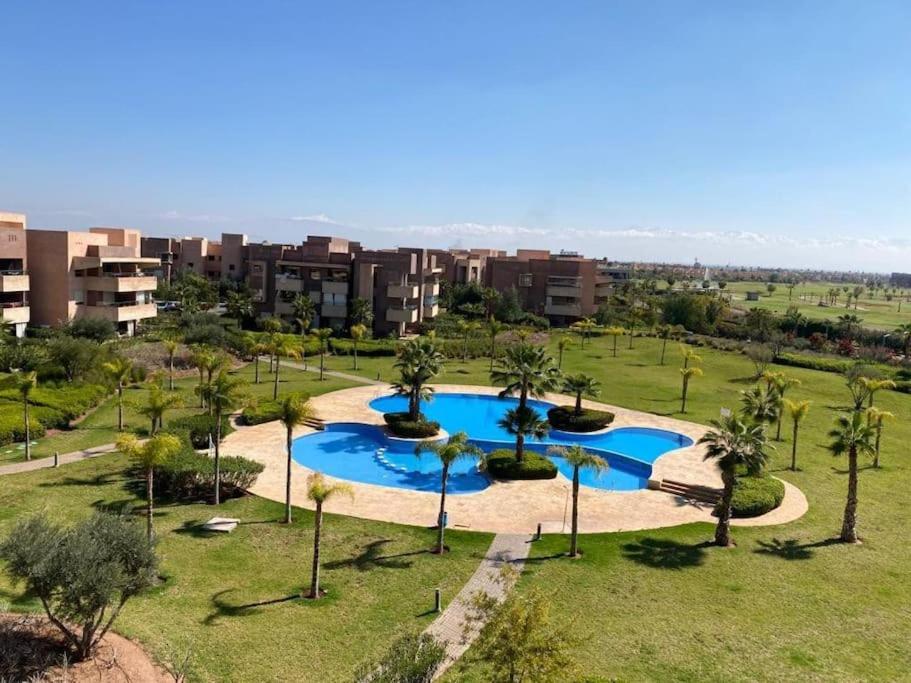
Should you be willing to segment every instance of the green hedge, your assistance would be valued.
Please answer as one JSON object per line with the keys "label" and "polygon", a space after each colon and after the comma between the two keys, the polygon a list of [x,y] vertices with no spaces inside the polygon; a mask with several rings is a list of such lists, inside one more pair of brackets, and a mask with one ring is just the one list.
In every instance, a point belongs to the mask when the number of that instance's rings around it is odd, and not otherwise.
{"label": "green hedge", "polygon": [[[381,339],[366,339],[358,342],[357,351],[359,356],[370,357],[391,357],[396,355],[398,346],[397,342],[393,340]],[[333,339],[330,339],[330,347],[333,352],[337,354],[352,355],[354,350],[354,345],[352,340],[348,339]]]}
{"label": "green hedge", "polygon": [[551,460],[542,455],[525,449],[522,463],[516,461],[515,451],[511,449],[499,449],[492,452],[485,458],[486,470],[493,477],[497,479],[520,480],[530,480],[553,479],[557,474],[557,467]]}
{"label": "green hedge", "polygon": [[732,516],[737,517],[755,517],[766,513],[778,507],[784,498],[785,491],[784,484],[779,480],[767,474],[756,476],[742,476],[737,478],[734,488],[732,503]]}
{"label": "green hedge", "polygon": [[575,415],[574,406],[558,406],[548,410],[548,420],[553,428],[563,431],[580,433],[597,431],[605,428],[614,420],[614,414],[610,412],[583,408],[581,415]]}
{"label": "green hedge", "polygon": [[[158,494],[174,500],[192,500],[212,496],[214,487],[214,460],[187,447],[163,466],[157,469],[154,481]],[[220,494],[222,499],[241,495],[254,484],[258,476],[264,469],[263,464],[237,456],[220,457]]]}
{"label": "green hedge", "polygon": [[276,420],[279,418],[282,401],[261,401],[254,405],[248,406],[244,408],[238,420],[238,423],[249,426],[255,425]]}
{"label": "green hedge", "polygon": [[[168,422],[168,431],[186,434],[194,448],[199,449],[207,448],[209,444],[209,435],[211,434],[214,440],[215,428],[215,417],[204,414],[197,414],[174,419]],[[221,433],[222,439],[234,431],[227,416],[222,416]]]}
{"label": "green hedge", "polygon": [[[72,420],[99,404],[108,394],[108,390],[104,386],[95,384],[63,384],[59,386],[46,386],[36,387],[30,395],[29,401],[32,406],[39,406],[52,409],[62,414],[65,422]],[[21,405],[21,397],[17,390],[11,389],[0,390],[0,402],[7,402]],[[61,420],[54,419],[55,424]]]}
{"label": "green hedge", "polygon": [[393,412],[391,413],[385,413],[383,417],[388,427],[388,431],[396,437],[414,439],[428,438],[438,435],[440,428],[440,423],[427,420],[423,414],[420,414],[417,421],[410,420],[407,412]]}
{"label": "green hedge", "polygon": [[844,373],[855,363],[852,361],[804,354],[786,353],[782,353],[773,361],[777,364],[782,365],[836,373]]}
{"label": "green hedge", "polygon": [[[6,445],[11,443],[24,441],[25,436],[24,425],[24,418],[21,407],[17,410],[10,410],[4,407],[0,412],[0,445]],[[45,435],[46,431],[45,426],[37,420],[35,416],[30,414],[30,434],[32,439],[40,438]]]}

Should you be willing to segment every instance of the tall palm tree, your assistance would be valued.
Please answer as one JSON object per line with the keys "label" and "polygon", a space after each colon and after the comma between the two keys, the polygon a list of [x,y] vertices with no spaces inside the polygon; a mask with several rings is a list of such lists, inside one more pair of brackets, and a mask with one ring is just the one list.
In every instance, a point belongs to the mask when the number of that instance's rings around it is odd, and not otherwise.
{"label": "tall palm tree", "polygon": [[733,493],[738,467],[745,467],[751,471],[760,471],[768,460],[765,425],[745,420],[735,414],[729,417],[711,422],[713,428],[698,441],[707,447],[704,458],[716,460],[721,470],[723,489],[721,500],[718,507],[718,521],[715,533],[715,544],[724,547],[733,545],[730,533],[730,524]]}
{"label": "tall palm tree", "polygon": [[895,388],[896,384],[893,380],[867,377],[861,377],[857,380],[866,386],[867,398],[867,407],[872,408],[874,404],[874,395],[880,391],[888,389],[890,390]]}
{"label": "tall palm tree", "polygon": [[612,357],[617,357],[617,353],[618,339],[624,332],[623,328],[618,326],[613,326],[605,328],[604,333],[612,338]]}
{"label": "tall palm tree", "polygon": [[845,379],[847,387],[852,396],[853,408],[854,412],[863,412],[870,399],[871,395],[871,391],[876,385],[872,382],[882,379],[880,373],[876,368],[866,364],[860,363],[856,363],[845,371]]}
{"label": "tall palm tree", "polygon": [[586,450],[576,443],[575,445],[568,447],[551,447],[547,453],[564,458],[568,464],[573,467],[572,488],[571,537],[569,556],[574,558],[579,556],[578,547],[578,507],[580,470],[587,469],[600,473],[609,469],[609,464],[605,459]]}
{"label": "tall palm tree", "polygon": [[747,391],[741,391],[742,414],[756,422],[771,425],[780,419],[781,408],[778,397],[774,389],[767,389],[758,385]]}
{"label": "tall palm tree", "polygon": [[350,327],[349,334],[352,340],[354,361],[354,370],[358,371],[358,346],[359,342],[365,339],[368,331],[366,326],[362,324],[355,324]]}
{"label": "tall palm tree", "polygon": [[236,321],[237,329],[241,328],[243,320],[248,319],[253,317],[254,313],[253,303],[250,295],[245,292],[231,291],[227,293],[225,305],[228,315]]}
{"label": "tall palm tree", "polygon": [[33,390],[37,387],[37,373],[34,371],[24,371],[16,370],[4,379],[1,386],[9,386],[15,389],[19,394],[23,403],[23,412],[25,443],[25,456],[27,461],[31,460],[31,443],[29,399]]}
{"label": "tall palm tree", "polygon": [[848,455],[848,490],[840,540],[847,543],[856,543],[858,539],[856,528],[856,517],[858,501],[858,455],[874,455],[875,429],[867,423],[863,413],[856,410],[849,415],[842,415],[837,418],[836,425],[829,433],[830,441],[829,450],[836,456]]}
{"label": "tall palm tree", "polygon": [[680,368],[682,380],[681,409],[681,413],[686,413],[686,407],[689,385],[692,378],[701,376],[704,374],[701,368],[696,367]]}
{"label": "tall palm tree", "polygon": [[165,339],[162,343],[168,355],[169,387],[169,391],[174,391],[174,360],[176,352],[179,347],[179,342],[173,339]]}
{"label": "tall palm tree", "polygon": [[440,373],[444,366],[444,357],[437,349],[432,339],[425,337],[420,337],[408,341],[403,344],[393,366],[400,371],[400,380],[392,385],[396,393],[408,397],[409,420],[416,421],[420,418],[420,401],[431,397],[434,390],[425,385]]}
{"label": "tall palm tree", "polygon": [[[229,365],[228,357],[223,352],[214,352],[205,359],[206,386],[211,387],[215,376]],[[209,394],[204,393],[204,402],[208,407],[208,411],[211,416],[212,413],[212,406],[209,398]]]}
{"label": "tall palm tree", "polygon": [[223,416],[240,406],[244,398],[243,389],[243,381],[229,375],[225,370],[221,370],[210,386],[210,396],[209,401],[214,413],[214,425],[215,431],[214,438],[215,460],[215,486],[214,499],[215,505],[220,504],[220,447],[222,423]]}
{"label": "tall palm tree", "polygon": [[292,301],[291,306],[294,317],[297,322],[301,336],[305,336],[316,314],[316,307],[314,302],[308,294],[298,293]]}
{"label": "tall palm tree", "polygon": [[130,381],[132,374],[132,362],[126,358],[118,356],[110,361],[103,364],[103,369],[105,373],[115,386],[118,396],[118,431],[122,432],[124,427],[123,416],[123,391],[126,384]]}
{"label": "tall palm tree", "polygon": [[163,428],[163,419],[166,411],[179,405],[180,403],[180,396],[163,391],[157,384],[153,384],[150,388],[146,399],[146,403],[138,408],[138,412],[150,420],[150,427],[149,436],[154,435],[158,429]]}
{"label": "tall palm tree", "polygon": [[487,321],[485,330],[487,334],[490,345],[490,366],[489,371],[492,372],[493,370],[496,357],[496,340],[498,335],[506,329],[504,325],[491,316]]}
{"label": "tall palm tree", "polygon": [[149,541],[153,541],[154,535],[153,517],[154,513],[154,469],[162,466],[179,453],[182,447],[180,439],[176,436],[169,434],[158,434],[141,444],[134,434],[124,434],[117,440],[117,449],[134,461],[137,466],[144,472],[146,480],[146,508],[147,536]]}
{"label": "tall palm tree", "polygon": [[874,468],[880,468],[880,457],[881,437],[885,421],[895,419],[895,415],[891,412],[879,409],[875,407],[872,407],[867,410],[868,422],[875,432],[874,447],[874,455],[873,464]]}
{"label": "tall palm tree", "polygon": [[799,401],[792,401],[784,398],[783,405],[792,421],[793,428],[792,437],[791,470],[796,472],[796,466],[798,442],[798,434],[801,422],[805,419],[809,411],[811,403],[809,400]]}
{"label": "tall palm tree", "polygon": [[325,355],[328,349],[328,342],[333,333],[332,328],[321,328],[313,332],[313,334],[318,343],[320,358],[320,372],[319,377],[320,381],[324,381],[324,363]]}
{"label": "tall palm tree", "polygon": [[279,391],[280,361],[280,357],[298,358],[301,352],[300,347],[297,341],[285,335],[279,334],[275,334],[272,339],[269,346],[270,353],[276,358],[273,381],[273,400],[277,400]]}
{"label": "tall palm tree", "polygon": [[307,597],[314,600],[320,598],[320,557],[323,514],[322,508],[325,502],[335,496],[343,494],[353,498],[354,490],[350,485],[343,483],[329,484],[321,473],[313,472],[308,479],[307,493],[308,499],[315,503],[314,545],[310,589]]}
{"label": "tall palm tree", "polygon": [[450,467],[459,459],[470,458],[478,459],[484,455],[481,449],[469,442],[466,432],[457,432],[449,437],[448,441],[422,441],[415,447],[415,454],[419,456],[424,452],[430,452],[437,458],[442,466],[441,475],[441,489],[437,541],[435,552],[441,555],[445,550],[444,540],[445,526],[444,521],[447,486]]}
{"label": "tall palm tree", "polygon": [[595,321],[591,318],[584,318],[574,323],[570,327],[580,335],[581,339],[581,348],[584,350],[586,340],[595,329],[599,327]]}
{"label": "tall palm tree", "polygon": [[[559,370],[562,370],[562,365],[564,353],[566,349],[570,346],[571,340],[569,336],[564,334],[565,335],[561,335],[557,342],[558,356],[558,361],[557,366]],[[492,373],[492,367],[491,370]]]}
{"label": "tall palm tree", "polygon": [[564,390],[575,395],[574,415],[582,415],[582,395],[594,398],[600,394],[599,383],[595,378],[583,373],[567,376],[564,381]]}
{"label": "tall palm tree", "polygon": [[314,417],[314,410],[306,397],[299,394],[292,394],[285,397],[281,404],[278,416],[286,429],[286,480],[285,523],[290,524],[292,520],[291,515],[291,484],[292,462],[292,437],[294,428],[302,425]]}
{"label": "tall palm tree", "polygon": [[268,351],[267,345],[261,342],[256,334],[248,332],[243,335],[243,345],[246,356],[252,359],[254,366],[254,384],[260,384],[260,356]]}
{"label": "tall palm tree", "polygon": [[774,393],[777,405],[777,423],[775,441],[781,441],[781,437],[782,421],[784,413],[784,408],[783,404],[786,394],[790,389],[801,385],[803,383],[799,379],[787,376],[785,373],[766,373],[767,377],[768,386]]}
{"label": "tall palm tree", "polygon": [[499,363],[490,374],[492,384],[506,387],[500,392],[500,398],[519,394],[519,408],[525,408],[529,396],[540,397],[549,391],[556,391],[562,384],[562,374],[544,348],[524,342],[515,344],[507,348]]}
{"label": "tall palm tree", "polygon": [[696,365],[700,364],[702,361],[702,357],[697,354],[693,349],[682,344],[678,347],[683,360],[683,367],[688,368],[691,364]]}
{"label": "tall palm tree", "polygon": [[545,438],[549,432],[550,428],[549,422],[545,419],[533,408],[521,406],[507,410],[502,418],[498,421],[498,425],[516,437],[516,462],[522,462],[524,458],[524,449],[526,437],[531,437],[538,440]]}
{"label": "tall palm tree", "polygon": [[205,382],[205,371],[211,360],[214,355],[212,351],[205,347],[200,346],[192,349],[190,356],[190,361],[197,369],[199,376],[199,382],[197,388],[197,393],[200,398],[199,408],[204,408],[204,393],[203,389]]}
{"label": "tall palm tree", "polygon": [[459,319],[457,322],[456,329],[457,333],[462,337],[462,358],[463,362],[467,361],[470,336],[475,333],[481,327],[476,321],[467,321],[463,319]]}
{"label": "tall palm tree", "polygon": [[277,357],[271,352],[271,348],[274,344],[277,336],[281,334],[283,327],[283,323],[281,319],[273,316],[264,320],[262,324],[263,329],[266,339],[266,345],[270,348],[269,369],[269,373],[273,373]]}

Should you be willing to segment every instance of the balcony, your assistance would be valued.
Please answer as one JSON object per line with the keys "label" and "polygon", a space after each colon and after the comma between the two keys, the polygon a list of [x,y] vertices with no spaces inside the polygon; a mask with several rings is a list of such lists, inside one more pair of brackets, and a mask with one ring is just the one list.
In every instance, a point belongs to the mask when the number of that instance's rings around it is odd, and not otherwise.
{"label": "balcony", "polygon": [[343,304],[323,303],[321,306],[321,317],[326,318],[345,318],[347,315],[347,306]]}
{"label": "balcony", "polygon": [[349,283],[346,281],[323,280],[322,283],[322,292],[325,294],[334,294],[347,295],[349,290]]}
{"label": "balcony", "polygon": [[581,286],[575,286],[553,285],[549,284],[546,288],[546,296],[553,297],[558,297],[578,299],[581,298]]}
{"label": "balcony", "polygon": [[105,264],[134,264],[141,267],[154,268],[162,266],[160,258],[135,256],[135,250],[131,247],[107,247],[97,246],[97,249],[89,249],[89,255],[72,257],[72,265],[75,270],[83,270],[95,268],[100,268]]}
{"label": "balcony", "polygon": [[10,271],[8,272],[0,272],[0,292],[20,292],[29,291],[29,276],[21,271]]}
{"label": "balcony", "polygon": [[425,305],[423,310],[423,314],[425,318],[435,318],[439,313],[439,305],[435,303],[430,305]]}
{"label": "balcony", "polygon": [[544,310],[546,316],[553,316],[581,317],[581,304],[561,303],[547,303]]}
{"label": "balcony", "polygon": [[129,292],[152,291],[157,288],[157,277],[140,274],[112,274],[83,277],[85,290],[105,292]]}
{"label": "balcony", "polygon": [[277,291],[302,292],[303,280],[296,276],[285,274],[276,274],[275,279],[275,287]]}
{"label": "balcony", "polygon": [[407,306],[405,307],[391,307],[386,309],[386,321],[391,322],[404,323],[408,324],[417,322],[418,318],[418,311],[416,306]]}
{"label": "balcony", "polygon": [[416,299],[419,294],[419,286],[415,284],[398,285],[390,284],[387,289],[387,297],[391,298]]}
{"label": "balcony", "polygon": [[13,303],[0,304],[0,318],[5,323],[9,323],[13,324],[20,323],[28,323],[30,319],[30,309],[28,305]]}
{"label": "balcony", "polygon": [[439,296],[440,292],[440,286],[439,282],[433,282],[431,283],[425,283],[424,290],[424,296],[427,297],[431,296],[435,297]]}
{"label": "balcony", "polygon": [[94,317],[106,319],[116,323],[152,318],[157,316],[157,309],[155,303],[122,302],[102,303],[95,305],[84,305],[85,317]]}

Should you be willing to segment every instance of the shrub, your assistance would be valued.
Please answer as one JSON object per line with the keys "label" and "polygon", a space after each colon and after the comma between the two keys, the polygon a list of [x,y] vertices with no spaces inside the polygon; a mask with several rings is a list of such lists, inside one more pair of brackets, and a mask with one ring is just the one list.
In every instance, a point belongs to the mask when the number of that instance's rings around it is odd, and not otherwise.
{"label": "shrub", "polygon": [[783,500],[785,491],[783,482],[767,474],[756,476],[742,476],[737,478],[734,487],[732,503],[732,516],[737,517],[755,517],[766,513],[778,507]]}
{"label": "shrub", "polygon": [[[168,430],[186,434],[194,448],[199,449],[207,448],[209,444],[209,438],[211,434],[213,439],[216,432],[215,425],[215,417],[205,414],[198,414],[178,418],[170,421]],[[222,416],[221,434],[223,438],[234,431],[227,416]]]}
{"label": "shrub", "polygon": [[517,462],[514,449],[499,449],[490,453],[485,460],[487,472],[496,479],[521,480],[530,480],[553,479],[557,474],[557,467],[552,461],[542,455],[526,449],[523,458],[522,462]]}
{"label": "shrub", "polygon": [[228,342],[228,334],[222,326],[217,324],[203,324],[199,325],[193,325],[188,328],[184,335],[184,343],[189,346],[192,345],[204,345],[214,347],[225,347]]}
{"label": "shrub", "polygon": [[87,317],[74,320],[66,326],[65,331],[69,336],[89,339],[101,343],[114,338],[117,333],[114,323],[106,319]]}
{"label": "shrub", "polygon": [[[214,484],[214,460],[206,455],[198,453],[187,447],[156,470],[155,477],[156,491],[161,495],[174,500],[194,500],[211,495]],[[221,490],[220,494],[222,499],[239,496],[252,486],[264,468],[263,464],[238,456],[222,456],[220,460]]]}
{"label": "shrub", "polygon": [[389,650],[377,661],[364,664],[359,668],[355,678],[359,683],[389,683],[410,682],[419,683],[431,680],[447,657],[445,646],[430,634],[406,635],[393,642]]}
{"label": "shrub", "polygon": [[548,419],[552,427],[561,431],[576,432],[593,432],[607,427],[614,420],[614,414],[610,412],[584,408],[579,416],[574,414],[574,406],[558,406],[548,410]]}
{"label": "shrub", "polygon": [[806,354],[801,354],[783,353],[775,360],[776,364],[788,366],[805,368],[827,372],[832,372],[842,374],[854,364],[850,361]]}
{"label": "shrub", "polygon": [[427,438],[435,436],[439,433],[440,425],[438,422],[427,420],[423,414],[419,415],[419,419],[414,421],[410,420],[407,412],[384,413],[384,419],[387,423],[389,432],[398,437],[414,439]]}
{"label": "shrub", "polygon": [[[21,407],[14,409],[4,406],[0,412],[0,445],[4,445],[25,440],[25,435],[23,413]],[[40,438],[44,436],[46,432],[44,425],[37,419],[32,409],[30,416],[30,434],[33,439]]]}
{"label": "shrub", "polygon": [[238,423],[249,426],[255,425],[277,420],[281,406],[281,401],[262,401],[244,408],[238,420]]}

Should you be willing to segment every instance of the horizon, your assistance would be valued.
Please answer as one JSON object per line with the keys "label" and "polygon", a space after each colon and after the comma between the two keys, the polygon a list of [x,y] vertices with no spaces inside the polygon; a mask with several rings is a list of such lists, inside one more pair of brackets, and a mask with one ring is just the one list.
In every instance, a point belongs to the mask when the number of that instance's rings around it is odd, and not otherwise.
{"label": "horizon", "polygon": [[51,17],[35,6],[7,7],[0,14],[13,29],[0,49],[0,62],[16,104],[0,112],[0,151],[9,162],[0,169],[0,208],[26,214],[32,228],[77,229],[104,224],[132,226],[149,235],[218,237],[221,232],[245,232],[254,241],[301,242],[307,234],[335,234],[378,249],[397,246],[564,249],[619,261],[884,273],[911,270],[911,78],[904,67],[911,59],[911,6],[896,1],[866,5],[813,2],[796,7],[734,7],[716,2],[696,7],[582,4],[570,8],[520,3],[419,6],[406,3],[333,7],[270,3],[254,9],[202,2],[188,6],[166,3],[152,7],[59,6]]}

